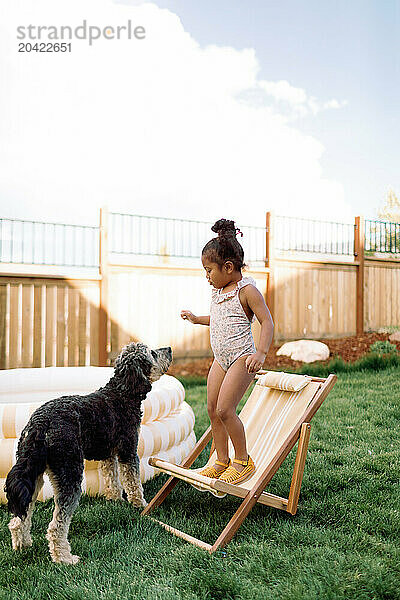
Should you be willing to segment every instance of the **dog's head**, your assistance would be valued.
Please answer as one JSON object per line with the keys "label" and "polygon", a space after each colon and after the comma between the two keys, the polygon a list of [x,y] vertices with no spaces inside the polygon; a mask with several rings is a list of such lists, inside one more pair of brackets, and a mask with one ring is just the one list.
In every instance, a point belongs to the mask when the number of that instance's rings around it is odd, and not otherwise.
{"label": "dog's head", "polygon": [[143,343],[136,343],[132,342],[124,347],[120,354],[116,359],[114,380],[121,392],[129,396],[133,395],[146,395],[151,389],[151,384],[162,376],[168,369],[172,361],[172,351],[170,347],[161,348],[153,350]]}

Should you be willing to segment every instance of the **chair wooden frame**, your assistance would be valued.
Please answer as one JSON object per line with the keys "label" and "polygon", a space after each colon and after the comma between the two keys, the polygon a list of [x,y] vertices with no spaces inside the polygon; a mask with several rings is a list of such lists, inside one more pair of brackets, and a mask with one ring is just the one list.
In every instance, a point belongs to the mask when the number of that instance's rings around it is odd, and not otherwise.
{"label": "chair wooden frame", "polygon": [[[210,426],[181,466],[177,466],[157,458],[150,458],[149,463],[161,471],[171,475],[167,481],[142,512],[143,516],[148,515],[165,500],[180,479],[219,494],[227,493],[242,498],[241,504],[213,545],[207,543],[155,519],[153,520],[175,535],[211,553],[229,543],[255,504],[259,503],[277,508],[294,515],[297,510],[309,441],[311,427],[310,422],[313,417],[334,386],[337,379],[336,375],[331,374],[326,378],[311,377],[311,381],[320,384],[306,410],[286,438],[284,442],[261,473],[253,486],[250,490],[214,479],[212,480],[188,469],[213,437]],[[288,499],[264,492],[266,487],[298,440],[298,446]]]}

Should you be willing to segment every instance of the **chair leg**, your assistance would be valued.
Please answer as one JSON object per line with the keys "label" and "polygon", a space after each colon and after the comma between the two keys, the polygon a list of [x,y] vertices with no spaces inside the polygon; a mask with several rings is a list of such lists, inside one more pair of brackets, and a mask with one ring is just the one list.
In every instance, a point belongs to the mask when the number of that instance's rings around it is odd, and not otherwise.
{"label": "chair leg", "polygon": [[169,532],[178,537],[206,551],[211,552],[211,545],[188,534],[175,528],[168,525],[152,517],[148,517],[153,521],[157,523]]}
{"label": "chair leg", "polygon": [[[141,515],[144,516],[150,513],[155,508],[160,505],[171,492],[178,482],[179,478],[171,476],[149,503],[142,512]],[[192,451],[183,463],[181,467],[189,468],[211,439],[212,435],[211,427],[209,427],[197,443]]]}
{"label": "chair leg", "polygon": [[144,509],[140,515],[144,516],[148,514],[155,508],[161,504],[165,499],[172,491],[176,484],[178,483],[179,479],[175,477],[169,477],[167,481],[158,492],[152,499]]}
{"label": "chair leg", "polygon": [[239,507],[218,538],[211,548],[210,552],[213,553],[219,548],[224,546],[230,542],[254,506],[257,502],[258,498],[262,492],[262,490],[257,494],[250,490]]}
{"label": "chair leg", "polygon": [[301,486],[304,472],[305,464],[309,442],[311,426],[310,423],[303,423],[301,429],[300,435],[293,473],[288,499],[287,512],[293,515],[296,513],[298,504]]}

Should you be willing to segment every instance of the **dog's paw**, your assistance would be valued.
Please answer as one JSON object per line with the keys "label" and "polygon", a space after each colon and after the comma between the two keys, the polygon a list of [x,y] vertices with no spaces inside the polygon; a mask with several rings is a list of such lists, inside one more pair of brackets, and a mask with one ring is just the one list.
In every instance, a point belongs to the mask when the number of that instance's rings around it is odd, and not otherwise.
{"label": "dog's paw", "polygon": [[22,537],[18,537],[14,536],[12,538],[12,549],[15,551],[19,551],[23,549],[24,547],[23,540],[22,542]]}
{"label": "dog's paw", "polygon": [[30,537],[28,538],[20,536],[13,536],[12,539],[12,549],[18,551],[22,550],[24,548],[32,546],[32,540]]}
{"label": "dog's paw", "polygon": [[24,547],[28,547],[32,546],[32,539],[30,534],[28,533],[24,533],[23,536],[23,545]]}
{"label": "dog's paw", "polygon": [[121,500],[123,499],[122,494],[122,492],[116,491],[105,491],[104,495],[107,501],[108,500]]}
{"label": "dog's paw", "polygon": [[25,542],[26,534],[24,537],[23,528],[23,523],[19,517],[15,517],[9,522],[8,527],[10,531],[12,540],[12,546],[13,550],[22,550],[23,546],[30,545],[32,544],[26,544]]}
{"label": "dog's paw", "polygon": [[61,556],[56,557],[52,557],[53,562],[57,563],[58,564],[75,565],[79,562],[80,558],[79,556],[70,554],[69,555],[65,554],[61,557]]}
{"label": "dog's paw", "polygon": [[145,508],[148,504],[144,498],[139,499],[137,498],[134,499],[130,501],[131,505],[136,508]]}

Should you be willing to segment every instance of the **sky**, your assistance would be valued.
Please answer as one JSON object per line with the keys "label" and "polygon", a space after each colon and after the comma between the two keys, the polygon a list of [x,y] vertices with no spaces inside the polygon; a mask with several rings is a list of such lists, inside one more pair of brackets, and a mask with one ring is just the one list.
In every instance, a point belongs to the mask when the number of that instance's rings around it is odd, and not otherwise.
{"label": "sky", "polygon": [[[359,0],[314,1],[208,0],[158,0],[154,2],[98,0],[2,0],[0,11],[0,216],[96,225],[100,206],[107,205],[111,211],[212,221],[223,216],[245,225],[264,224],[267,209],[281,214],[352,223],[357,213],[374,218],[390,187],[400,194],[399,141],[399,58],[400,2]],[[79,27],[84,20],[98,27],[124,25],[128,20],[146,29],[145,39],[128,39],[71,40],[71,53],[18,53],[17,27],[31,24]]]}

